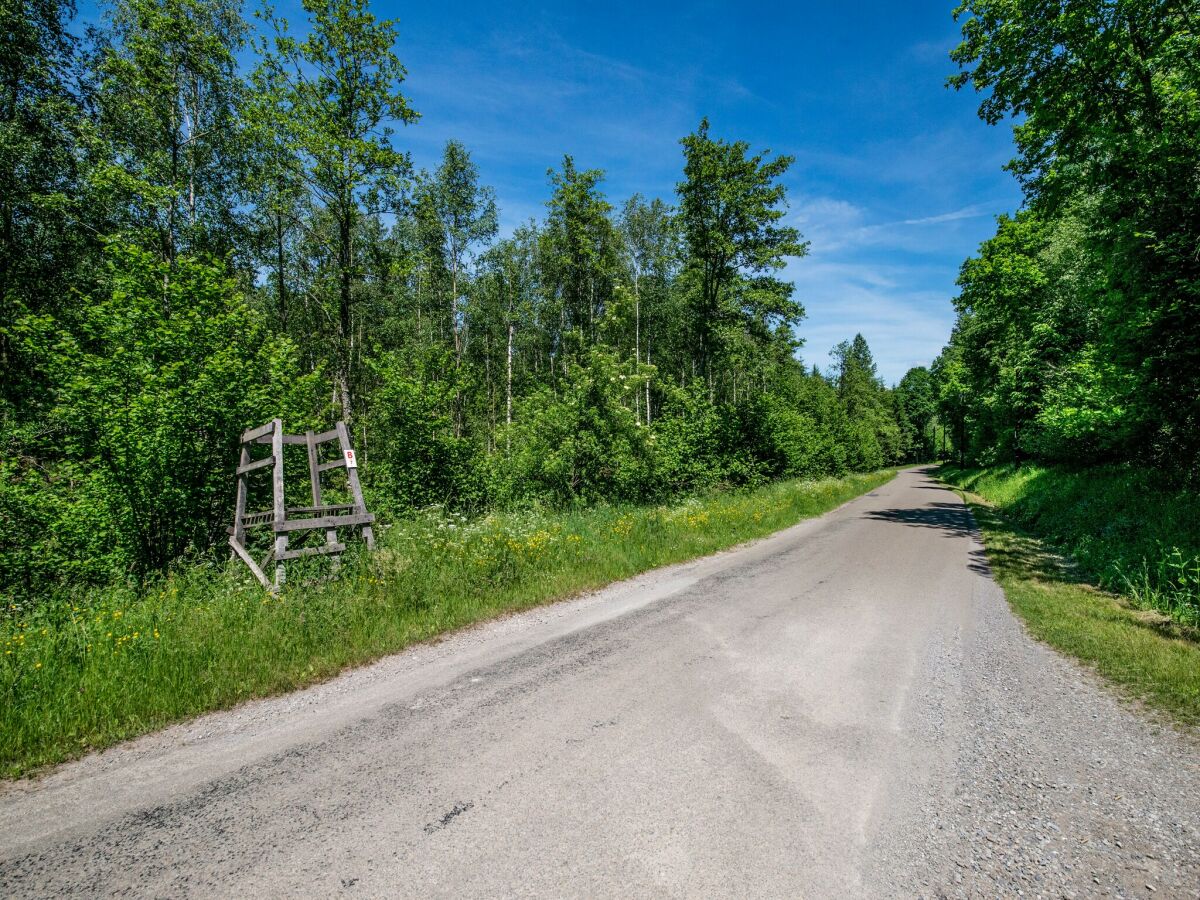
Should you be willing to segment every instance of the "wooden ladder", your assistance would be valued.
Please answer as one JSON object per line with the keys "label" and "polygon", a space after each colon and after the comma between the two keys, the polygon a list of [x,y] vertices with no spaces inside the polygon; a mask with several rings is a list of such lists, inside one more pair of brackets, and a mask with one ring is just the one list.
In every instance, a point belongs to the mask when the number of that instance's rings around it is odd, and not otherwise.
{"label": "wooden ladder", "polygon": [[[302,435],[291,435],[283,433],[282,420],[277,418],[266,424],[242,433],[237,471],[237,494],[233,527],[229,529],[229,542],[234,552],[269,591],[278,592],[286,580],[284,561],[314,555],[335,555],[345,552],[346,544],[338,540],[337,528],[358,526],[368,549],[374,549],[373,516],[366,509],[358,473],[357,460],[344,422],[338,421],[333,429],[320,433],[309,431]],[[283,451],[286,445],[304,445],[307,450],[312,506],[289,507],[285,505]],[[247,513],[248,477],[257,471],[269,471],[272,477],[273,509]],[[321,474],[337,468],[345,468],[352,501],[347,504],[324,504],[322,495]],[[246,545],[246,529],[269,526],[274,534],[273,545],[261,562],[255,560]],[[325,530],[325,543],[320,546],[288,550],[290,534],[305,530]],[[318,447],[335,440],[340,443],[341,458],[320,463]],[[250,449],[259,444],[270,444],[270,456],[254,459]],[[273,579],[265,573],[274,562]]]}

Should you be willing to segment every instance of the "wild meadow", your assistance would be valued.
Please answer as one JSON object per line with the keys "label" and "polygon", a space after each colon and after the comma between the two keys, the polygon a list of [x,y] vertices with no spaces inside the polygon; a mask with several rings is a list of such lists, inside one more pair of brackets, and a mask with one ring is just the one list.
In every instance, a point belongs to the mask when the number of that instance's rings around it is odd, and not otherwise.
{"label": "wild meadow", "polygon": [[720,493],[661,506],[595,506],[562,512],[534,510],[490,514],[474,519],[436,507],[381,530],[378,551],[348,558],[337,580],[305,587],[300,569],[278,597],[265,593],[239,566],[183,563],[140,589],[133,584],[82,589],[30,604],[10,603],[1,624],[4,653],[0,667],[0,772],[10,777],[158,728],[185,717],[310,684],[412,644],[502,614],[563,598],[654,567],[710,553],[772,532],[828,510],[890,479],[891,471],[834,478],[784,481],[751,491]]}

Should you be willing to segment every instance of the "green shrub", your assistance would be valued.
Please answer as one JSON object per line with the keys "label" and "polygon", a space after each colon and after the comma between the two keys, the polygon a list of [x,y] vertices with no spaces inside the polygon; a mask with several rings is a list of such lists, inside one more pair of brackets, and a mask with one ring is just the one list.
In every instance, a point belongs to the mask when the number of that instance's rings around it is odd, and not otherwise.
{"label": "green shrub", "polygon": [[370,439],[364,461],[373,509],[378,513],[402,514],[431,505],[446,505],[457,509],[479,507],[486,501],[486,478],[472,442],[456,432],[454,417],[462,392],[451,353],[439,353],[428,360],[394,353],[385,355],[373,366],[378,385],[372,396],[368,424]]}
{"label": "green shrub", "polygon": [[661,492],[667,496],[681,495],[721,485],[740,485],[758,483],[766,477],[767,465],[755,455],[747,444],[737,410],[712,403],[702,382],[694,381],[684,387],[667,386],[661,412],[652,426],[657,474]]}
{"label": "green shrub", "polygon": [[[95,582],[130,569],[140,575],[163,568],[186,552],[206,549],[219,539],[230,516],[240,431],[279,415],[292,427],[302,426],[315,407],[316,374],[301,376],[295,347],[284,337],[272,335],[244,300],[222,266],[180,256],[171,267],[136,247],[114,242],[108,248],[104,287],[79,304],[73,319],[62,323],[46,315],[21,322],[22,348],[49,373],[56,388],[45,427],[56,435],[55,463],[40,471],[37,457],[26,456],[3,464],[0,500],[28,533],[3,538],[1,569],[7,588],[29,595],[81,576]],[[59,568],[57,579],[36,557],[46,551]]]}
{"label": "green shrub", "polygon": [[649,430],[638,423],[631,402],[632,393],[642,387],[642,379],[629,375],[615,354],[593,348],[578,361],[567,365],[567,375],[554,387],[544,386],[520,403],[512,431],[503,438],[510,449],[509,459],[495,481],[498,497],[509,500],[541,500],[557,505],[597,502],[633,502],[651,495],[655,464]]}

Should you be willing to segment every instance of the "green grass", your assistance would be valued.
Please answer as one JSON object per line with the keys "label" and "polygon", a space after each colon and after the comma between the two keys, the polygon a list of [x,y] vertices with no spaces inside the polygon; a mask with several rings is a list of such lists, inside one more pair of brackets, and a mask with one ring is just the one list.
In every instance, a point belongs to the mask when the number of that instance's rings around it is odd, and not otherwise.
{"label": "green grass", "polygon": [[11,778],[204,712],[304,686],[437,635],[507,612],[546,603],[660,566],[705,555],[823,513],[891,479],[893,471],[834,479],[782,482],[747,493],[720,494],[668,507],[592,508],[575,511],[498,514],[474,521],[432,511],[382,531],[377,552],[349,560],[338,581],[314,587],[289,587],[273,598],[251,583],[241,567],[186,566],[146,591],[121,586],[79,594],[24,609],[12,604],[1,622],[5,652],[0,667],[0,773]]}
{"label": "green grass", "polygon": [[[964,492],[980,527],[990,565],[1009,602],[1035,637],[1087,664],[1126,693],[1188,725],[1200,725],[1200,630],[1157,611],[1135,607],[1126,597],[1089,583],[1085,571],[980,497]],[[961,481],[959,469],[941,473],[951,484]]]}
{"label": "green grass", "polygon": [[1022,466],[1004,465],[977,470],[943,466],[940,477],[996,506],[1006,517],[1069,557],[1085,575],[1104,588],[1127,596],[1134,605],[1158,610],[1186,624],[1200,625],[1200,496],[1196,491],[1168,487],[1157,481],[1153,472],[1130,466],[1110,466],[1071,470],[1033,465]]}

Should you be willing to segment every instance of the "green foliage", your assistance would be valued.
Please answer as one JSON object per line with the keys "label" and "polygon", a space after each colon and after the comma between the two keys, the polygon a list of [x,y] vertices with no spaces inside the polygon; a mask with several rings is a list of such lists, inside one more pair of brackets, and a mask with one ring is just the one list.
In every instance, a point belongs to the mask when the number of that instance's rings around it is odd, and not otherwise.
{"label": "green foliage", "polygon": [[[242,430],[278,415],[300,425],[314,404],[315,375],[300,375],[294,347],[263,329],[221,268],[178,256],[173,267],[134,247],[116,242],[109,247],[105,289],[80,304],[77,321],[69,331],[47,318],[24,323],[26,351],[43,359],[58,386],[50,421],[65,442],[68,458],[88,461],[89,481],[74,509],[88,503],[81,525],[101,517],[93,505],[99,497],[107,512],[107,525],[99,533],[120,548],[124,562],[140,574],[163,567],[186,551],[207,548],[222,530],[228,515],[238,438]],[[60,554],[81,564],[93,542],[83,541]],[[51,486],[71,471],[52,470]]]}
{"label": "green foliage", "polygon": [[405,514],[425,507],[446,505],[455,508],[474,508],[484,501],[483,471],[473,443],[454,434],[453,421],[454,399],[461,390],[451,354],[438,353],[427,359],[411,359],[391,352],[373,364],[378,384],[374,391],[367,426],[373,437],[367,457],[371,474],[371,508],[381,513]]}
{"label": "green foliage", "polygon": [[448,296],[449,326],[454,335],[456,364],[462,364],[462,289],[466,283],[467,256],[474,247],[495,237],[497,230],[497,212],[493,190],[479,185],[479,173],[467,150],[460,142],[450,141],[446,145],[441,163],[433,177],[423,176],[418,203],[430,232],[436,231],[436,238],[427,245],[449,271]]}
{"label": "green foliage", "polygon": [[503,493],[516,499],[542,498],[556,504],[586,503],[604,500],[630,502],[648,495],[653,468],[649,434],[636,420],[630,406],[641,385],[639,377],[628,375],[616,355],[594,348],[575,363],[571,363],[555,389],[543,388],[523,402],[514,430],[511,461]]}
{"label": "green foliage", "polygon": [[611,207],[598,189],[604,173],[599,170],[578,171],[572,157],[564,156],[561,173],[549,172],[553,192],[548,204],[549,213],[544,231],[541,250],[547,275],[547,286],[564,322],[563,330],[575,332],[574,345],[578,348],[595,341],[597,323],[602,316],[611,293],[616,264],[616,236],[610,217]]}
{"label": "green foliage", "polygon": [[224,254],[233,248],[239,155],[237,106],[242,85],[236,74],[236,55],[243,45],[246,28],[236,0],[119,0],[112,8],[109,31],[103,37],[96,70],[99,114],[89,135],[94,162],[89,171],[90,190],[111,216],[111,227],[156,248],[161,258],[171,260],[180,252]]}
{"label": "green foliage", "polygon": [[765,474],[772,478],[789,477],[811,477],[840,469],[827,458],[828,448],[827,436],[822,434],[817,422],[810,413],[774,394],[765,394],[750,401],[745,416],[750,445]]}
{"label": "green foliage", "polygon": [[0,417],[36,417],[45,404],[45,375],[32,360],[22,356],[13,332],[15,322],[28,315],[42,313],[56,305],[75,282],[75,267],[91,248],[90,231],[79,226],[83,204],[77,190],[79,135],[83,114],[70,82],[76,44],[68,31],[68,20],[75,10],[70,3],[51,0],[0,3],[0,371]]}
{"label": "green foliage", "polygon": [[662,408],[653,428],[659,482],[668,493],[682,494],[715,486],[754,483],[763,479],[763,466],[742,440],[738,420],[710,400],[705,384],[697,380],[682,388],[667,388]]}
{"label": "green foliage", "polygon": [[46,597],[66,584],[104,584],[125,571],[129,566],[102,476],[90,465],[64,461],[44,461],[20,448],[19,453],[6,451],[0,463],[0,590],[0,599]]}
{"label": "green foliage", "polygon": [[849,422],[848,464],[852,470],[872,470],[904,459],[903,437],[893,409],[882,384],[877,377],[872,354],[863,336],[859,334],[850,342],[841,342],[833,351],[836,364],[835,379],[839,396],[847,411]]}
{"label": "green foliage", "polygon": [[276,33],[271,51],[263,56],[261,82],[269,87],[278,128],[292,158],[294,174],[328,218],[327,231],[321,236],[331,252],[332,272],[319,291],[320,299],[334,308],[333,328],[324,330],[327,342],[333,346],[333,376],[342,416],[348,423],[353,419],[352,384],[354,373],[353,342],[360,267],[354,249],[364,205],[375,216],[394,205],[411,167],[409,157],[392,147],[393,122],[410,123],[419,118],[399,89],[407,73],[392,49],[397,36],[395,20],[378,20],[369,12],[366,0],[304,0],[303,6],[310,19],[310,30],[302,42],[288,35],[287,22],[272,18]]}
{"label": "green foliage", "polygon": [[924,366],[911,369],[905,374],[897,388],[898,420],[902,433],[901,437],[906,458],[922,461],[935,459],[936,450],[933,438],[933,425],[937,412],[936,386],[930,371]]}
{"label": "green foliage", "polygon": [[1002,219],[998,232],[963,269],[959,329],[980,401],[972,411],[975,452],[1019,460],[1023,454],[1080,460],[1139,457],[1188,478],[1200,459],[1200,212],[1200,182],[1194,177],[1200,156],[1200,42],[1194,3],[1165,3],[1158,0],[1086,0],[1065,4],[1031,4],[1018,0],[964,0],[955,12],[962,20],[963,41],[951,56],[963,70],[950,81],[957,87],[972,86],[983,95],[979,115],[992,124],[1013,116],[1018,155],[1010,165],[1025,189],[1029,210],[1013,220]]}
{"label": "green foliage", "polygon": [[728,142],[710,137],[708,120],[704,118],[696,132],[680,140],[684,150],[684,180],[678,184],[680,228],[687,250],[687,266],[690,278],[690,323],[701,376],[711,381],[713,362],[730,350],[731,334],[748,332],[760,340],[766,339],[775,326],[791,327],[803,317],[803,307],[791,297],[795,286],[770,274],[783,268],[787,259],[805,256],[808,246],[795,228],[778,224],[785,214],[785,188],[778,182],[794,161],[785,155],[768,160],[763,153],[748,157],[749,145],[742,141]]}

